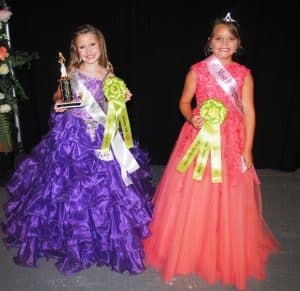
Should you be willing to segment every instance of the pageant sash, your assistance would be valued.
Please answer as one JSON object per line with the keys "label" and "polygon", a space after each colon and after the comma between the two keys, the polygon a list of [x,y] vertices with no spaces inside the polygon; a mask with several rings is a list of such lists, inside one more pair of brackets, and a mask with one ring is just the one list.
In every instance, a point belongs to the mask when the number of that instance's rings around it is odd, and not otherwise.
{"label": "pageant sash", "polygon": [[241,115],[243,115],[242,111],[242,107],[239,101],[239,98],[237,82],[221,63],[218,58],[213,55],[212,55],[205,59],[205,61],[208,69],[210,73],[228,96],[229,96],[230,101],[235,105]]}
{"label": "pageant sash", "polygon": [[[97,156],[101,159],[106,161],[113,160],[113,153],[120,166],[122,177],[124,182],[127,186],[133,183],[127,173],[133,173],[140,167],[134,157],[128,149],[123,140],[119,132],[117,130],[111,143],[111,147],[112,149],[107,152],[103,153],[100,149],[96,151]],[[104,126],[106,122],[106,115],[103,111],[90,92],[80,80],[76,76],[71,79],[72,88],[75,92],[77,96],[81,96],[84,107],[83,107],[86,111],[95,121]]]}
{"label": "pageant sash", "polygon": [[211,162],[211,177],[212,183],[222,183],[221,150],[221,141],[220,126],[226,118],[227,110],[223,103],[215,99],[207,99],[202,105],[200,109],[200,115],[205,121],[205,122],[199,132],[179,163],[176,169],[183,174],[191,164],[197,155],[197,159],[193,174],[193,179],[198,180],[202,180],[209,154],[210,152]]}

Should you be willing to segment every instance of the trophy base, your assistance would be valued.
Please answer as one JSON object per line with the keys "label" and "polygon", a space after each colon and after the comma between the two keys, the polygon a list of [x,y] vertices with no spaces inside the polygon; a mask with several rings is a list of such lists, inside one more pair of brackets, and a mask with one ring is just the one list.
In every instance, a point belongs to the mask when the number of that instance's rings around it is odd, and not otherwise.
{"label": "trophy base", "polygon": [[78,101],[71,101],[69,102],[62,102],[57,104],[56,107],[59,108],[64,109],[75,108],[82,107],[83,106],[82,102]]}

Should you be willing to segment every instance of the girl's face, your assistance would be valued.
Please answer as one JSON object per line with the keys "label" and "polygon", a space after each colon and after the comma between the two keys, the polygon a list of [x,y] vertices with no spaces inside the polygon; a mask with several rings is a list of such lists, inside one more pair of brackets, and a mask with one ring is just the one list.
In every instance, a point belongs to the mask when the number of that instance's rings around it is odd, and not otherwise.
{"label": "girl's face", "polygon": [[99,42],[97,36],[93,33],[87,32],[89,33],[80,34],[77,38],[75,42],[75,44],[77,51],[79,57],[84,63],[91,64],[97,63],[101,55],[101,51]]}
{"label": "girl's face", "polygon": [[228,26],[224,24],[217,24],[214,29],[210,44],[213,54],[217,57],[222,61],[230,61],[232,60],[232,56],[237,50],[239,46],[239,39],[231,33],[231,32]]}

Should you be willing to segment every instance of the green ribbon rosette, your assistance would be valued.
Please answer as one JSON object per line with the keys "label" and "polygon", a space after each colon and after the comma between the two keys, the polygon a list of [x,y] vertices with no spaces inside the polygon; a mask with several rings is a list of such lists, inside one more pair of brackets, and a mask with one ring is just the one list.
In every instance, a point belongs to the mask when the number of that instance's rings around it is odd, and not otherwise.
{"label": "green ribbon rosette", "polygon": [[133,147],[133,141],[131,129],[127,110],[125,102],[125,97],[127,88],[125,82],[121,79],[115,76],[111,76],[106,78],[103,83],[103,91],[106,98],[108,102],[108,106],[105,127],[103,141],[101,147],[101,152],[105,153],[109,152],[110,146],[113,139],[119,127],[119,124],[121,124],[123,134],[123,138],[127,148]]}
{"label": "green ribbon rosette", "polygon": [[212,183],[222,183],[221,151],[221,143],[220,126],[226,118],[227,110],[223,103],[213,98],[205,101],[200,108],[200,115],[205,121],[205,122],[199,132],[179,163],[176,169],[180,172],[184,173],[191,164],[195,157],[198,155],[193,175],[193,179],[202,180],[203,174],[207,163],[209,152],[211,156]]}

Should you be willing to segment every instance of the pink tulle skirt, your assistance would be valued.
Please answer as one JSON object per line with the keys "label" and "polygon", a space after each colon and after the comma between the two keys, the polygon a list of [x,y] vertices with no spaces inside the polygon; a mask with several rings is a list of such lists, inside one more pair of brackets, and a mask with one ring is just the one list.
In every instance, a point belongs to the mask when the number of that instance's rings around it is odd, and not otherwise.
{"label": "pink tulle skirt", "polygon": [[167,282],[177,275],[195,274],[211,284],[219,280],[225,284],[233,285],[238,289],[242,290],[246,288],[247,277],[252,277],[262,281],[265,277],[265,269],[269,254],[278,250],[278,244],[265,222],[262,215],[262,206],[260,185],[254,167],[234,178],[227,172],[228,166],[223,160],[223,183],[215,184],[211,183],[210,166],[208,162],[202,182],[192,179],[193,165],[183,174],[175,170],[180,158],[173,153],[158,185],[153,200],[155,205],[153,219],[150,228],[152,235],[144,241],[144,245],[146,256],[146,266],[158,269],[161,273],[165,282]]}

